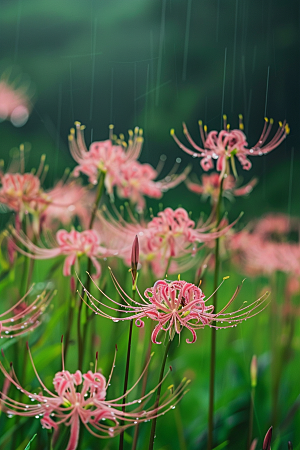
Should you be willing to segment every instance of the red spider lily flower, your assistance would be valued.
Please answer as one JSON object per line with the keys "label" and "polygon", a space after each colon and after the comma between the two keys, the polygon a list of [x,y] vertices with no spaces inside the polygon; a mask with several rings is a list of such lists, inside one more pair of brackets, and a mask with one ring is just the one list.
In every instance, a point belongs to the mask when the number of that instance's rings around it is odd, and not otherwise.
{"label": "red spider lily flower", "polygon": [[[97,287],[100,292],[116,306],[114,307],[108,306],[98,300],[85,290],[89,301],[85,303],[97,314],[115,321],[131,320],[134,319],[136,326],[143,327],[144,323],[142,319],[149,318],[158,323],[153,330],[151,338],[152,342],[156,344],[162,344],[157,340],[157,336],[160,331],[169,332],[170,339],[173,339],[175,333],[180,334],[185,327],[192,333],[192,340],[186,339],[187,344],[193,343],[197,340],[196,330],[203,329],[206,325],[217,329],[233,327],[245,320],[256,315],[264,309],[267,305],[268,292],[251,304],[247,306],[243,306],[237,311],[230,313],[224,313],[239,293],[240,287],[237,288],[233,296],[222,310],[218,313],[214,313],[214,305],[207,306],[206,302],[214,295],[214,293],[205,300],[205,296],[200,288],[191,283],[181,280],[176,281],[162,280],[156,281],[153,287],[146,289],[143,297],[137,289],[141,301],[135,301],[126,294],[112,273],[112,278],[118,293],[124,302],[124,304],[117,302],[109,297]],[[115,317],[103,311],[103,308],[124,313],[129,316],[123,317]]]}
{"label": "red spider lily flower", "polygon": [[239,232],[234,234],[230,242],[230,247],[234,254],[234,259],[244,272],[250,275],[263,274],[270,274],[279,271],[296,276],[300,276],[300,258],[299,235],[299,219],[289,217],[282,214],[278,215],[270,214],[260,220],[249,225],[248,229]]}
{"label": "red spider lily flower", "polygon": [[71,276],[71,267],[75,265],[79,257],[85,255],[90,258],[96,270],[94,277],[97,278],[101,275],[101,267],[97,259],[109,256],[109,251],[100,245],[100,239],[97,233],[93,230],[87,230],[80,232],[73,230],[69,232],[62,229],[57,232],[56,235],[57,246],[53,248],[43,248],[39,247],[30,241],[25,234],[21,232],[19,233],[12,229],[13,234],[23,246],[27,248],[29,252],[24,250],[19,247],[16,247],[19,252],[33,259],[47,259],[56,257],[60,255],[66,255],[63,270],[63,276]]}
{"label": "red spider lily flower", "polygon": [[18,127],[22,126],[27,122],[29,115],[31,107],[28,94],[28,89],[26,85],[21,86],[17,88],[15,87],[15,83],[9,83],[7,79],[2,78],[0,81],[0,121],[5,120],[10,120],[13,125]]}
{"label": "red spider lily flower", "polygon": [[189,149],[179,141],[172,128],[171,134],[178,145],[182,150],[196,158],[201,158],[201,167],[206,171],[213,169],[214,165],[213,160],[217,160],[216,170],[221,172],[221,178],[225,173],[229,175],[229,159],[231,162],[233,171],[236,175],[234,157],[235,155],[241,164],[243,169],[248,170],[253,166],[247,156],[265,155],[280,145],[286,137],[289,132],[288,124],[284,121],[283,123],[279,122],[279,127],[273,138],[267,144],[266,142],[271,130],[273,123],[272,119],[269,121],[266,117],[262,133],[258,141],[253,147],[249,148],[243,129],[242,117],[240,114],[240,129],[235,129],[231,130],[224,115],[224,128],[221,132],[213,131],[207,133],[207,127],[202,125],[202,121],[199,122],[201,139],[203,147],[197,145],[190,135],[185,124],[183,122],[183,131],[187,139],[192,146],[193,150]]}
{"label": "red spider lily flower", "polygon": [[[212,173],[208,175],[204,174],[201,178],[202,182],[193,182],[189,180],[186,181],[186,184],[189,190],[203,196],[204,199],[210,197],[213,204],[217,202],[219,194],[220,186],[221,179],[219,173]],[[257,183],[257,178],[253,179],[245,185],[240,187],[236,187],[236,179],[232,175],[228,175],[223,178],[223,196],[230,199],[234,196],[243,196],[247,195],[252,192],[253,188]]]}
{"label": "red spider lily flower", "polygon": [[140,247],[140,256],[141,262],[145,261],[150,264],[154,274],[158,277],[163,277],[168,266],[168,273],[172,273],[185,270],[195,264],[196,260],[192,258],[190,254],[195,255],[200,246],[208,243],[225,234],[237,221],[222,228],[214,229],[215,224],[208,221],[208,223],[196,223],[190,219],[188,212],[183,208],[178,208],[174,210],[169,207],[162,211],[148,223],[127,223],[118,213],[117,220],[112,217],[105,208],[106,219],[103,213],[99,218],[98,226],[100,226],[101,233],[107,233],[109,238],[115,241],[115,246],[118,246],[117,240],[119,240],[119,249],[118,254],[125,259],[125,262],[130,266],[130,254],[131,244],[135,236],[138,235]]}
{"label": "red spider lily flower", "polygon": [[[131,392],[143,377],[150,361],[134,385],[123,395],[113,400],[106,400],[108,387],[111,380],[113,369],[111,371],[108,382],[96,366],[94,373],[90,370],[83,374],[78,370],[73,374],[63,368],[61,372],[56,373],[53,382],[55,394],[51,392],[41,380],[34,365],[31,354],[28,348],[32,364],[37,378],[41,386],[41,392],[37,394],[32,394],[20,385],[14,373],[10,374],[0,362],[0,367],[5,377],[34,403],[28,404],[18,402],[9,397],[2,391],[1,402],[7,414],[39,418],[43,427],[49,429],[57,429],[62,424],[71,428],[69,441],[66,450],[73,450],[77,448],[80,430],[80,423],[82,423],[90,434],[98,438],[112,438],[128,427],[147,421],[164,414],[169,410],[173,408],[187,391],[185,389],[189,381],[184,378],[173,393],[171,389],[163,395],[161,404],[157,407],[152,406],[145,409],[146,404],[159,385],[141,398],[122,404],[122,400]],[[122,411],[122,405],[128,407],[137,406],[129,412]],[[166,379],[167,373],[162,382]]]}
{"label": "red spider lily flower", "polygon": [[25,301],[33,288],[33,285],[30,290],[13,306],[5,312],[0,314],[0,338],[11,338],[22,335],[34,329],[41,324],[40,317],[44,312],[53,297],[54,293],[44,291],[40,294],[36,296],[35,300],[30,303]]}
{"label": "red spider lily flower", "polygon": [[74,176],[79,176],[80,172],[86,174],[92,184],[97,184],[101,172],[105,174],[105,185],[107,193],[112,196],[114,187],[116,187],[118,195],[123,198],[129,198],[132,203],[137,204],[137,209],[142,210],[145,205],[144,195],[155,198],[161,198],[164,192],[176,186],[185,179],[190,169],[188,167],[181,175],[176,175],[173,170],[164,179],[157,181],[158,172],[148,164],[142,164],[137,161],[141,151],[143,142],[142,130],[136,127],[134,131],[129,130],[129,140],[127,145],[124,139],[124,135],[120,135],[120,139],[117,139],[112,133],[113,126],[110,126],[111,132],[110,139],[102,142],[95,142],[87,149],[84,139],[83,131],[85,127],[76,121],[76,136],[75,129],[71,129],[71,133],[69,137],[70,149],[72,156],[79,165],[74,168]]}

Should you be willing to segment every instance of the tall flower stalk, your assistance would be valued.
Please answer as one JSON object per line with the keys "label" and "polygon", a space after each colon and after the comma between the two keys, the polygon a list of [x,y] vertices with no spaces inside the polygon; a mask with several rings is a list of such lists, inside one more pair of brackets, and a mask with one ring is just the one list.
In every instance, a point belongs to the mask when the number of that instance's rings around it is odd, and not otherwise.
{"label": "tall flower stalk", "polygon": [[[216,328],[213,327],[211,333],[211,345],[210,368],[210,376],[209,399],[208,426],[208,442],[207,446],[208,450],[211,450],[213,445],[213,437],[214,415],[214,406],[215,384],[215,375],[216,353]],[[214,280],[214,284],[213,307],[215,312],[217,309],[217,301],[219,270],[219,238],[217,238],[215,245],[215,263]],[[223,190],[223,186],[224,178],[221,178],[218,199],[216,207],[216,225],[219,226],[221,218],[221,209]]]}

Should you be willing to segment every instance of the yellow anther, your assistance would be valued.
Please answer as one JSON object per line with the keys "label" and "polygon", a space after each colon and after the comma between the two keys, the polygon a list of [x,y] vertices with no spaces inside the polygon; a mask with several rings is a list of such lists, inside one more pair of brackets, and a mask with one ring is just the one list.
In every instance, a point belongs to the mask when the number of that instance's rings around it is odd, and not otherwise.
{"label": "yellow anther", "polygon": [[74,123],[76,127],[80,127],[81,125],[82,124],[78,121],[75,121]]}
{"label": "yellow anther", "polygon": [[198,123],[201,127],[203,123],[202,120],[199,120]]}
{"label": "yellow anther", "polygon": [[41,156],[41,161],[45,161],[46,157],[45,153],[44,155],[43,153]]}
{"label": "yellow anther", "polygon": [[132,130],[128,130],[128,133],[131,138],[133,135],[133,131]]}
{"label": "yellow anther", "polygon": [[266,117],[263,119],[267,122],[268,122],[268,118]]}
{"label": "yellow anther", "polygon": [[167,389],[169,390],[174,388],[174,384],[171,384],[170,387],[169,385]]}
{"label": "yellow anther", "polygon": [[83,130],[81,131],[85,130],[86,126],[85,125],[81,125],[80,128],[80,130]]}
{"label": "yellow anther", "polygon": [[207,132],[207,125],[204,125],[204,131]]}
{"label": "yellow anther", "polygon": [[271,117],[270,122],[271,125],[272,123],[273,125],[274,121]]}
{"label": "yellow anther", "polygon": [[240,120],[243,120],[243,115],[242,114],[238,114],[240,115],[238,116]]}
{"label": "yellow anther", "polygon": [[71,127],[70,132],[73,136],[75,134],[75,130],[76,129],[72,128]]}
{"label": "yellow anther", "polygon": [[153,357],[155,353],[156,352],[152,352],[150,356],[151,357]]}
{"label": "yellow anther", "polygon": [[175,133],[175,130],[173,129],[170,130],[170,134],[172,137]]}
{"label": "yellow anther", "polygon": [[122,141],[126,140],[125,139],[124,134],[121,133],[119,136]]}
{"label": "yellow anther", "polygon": [[283,125],[281,121],[279,121],[279,126],[282,127]]}
{"label": "yellow anther", "polygon": [[139,135],[142,136],[143,134],[143,129],[139,129]]}
{"label": "yellow anther", "polygon": [[185,376],[182,380],[183,384],[186,380],[186,377]]}
{"label": "yellow anther", "polygon": [[112,125],[111,123],[109,126],[109,130],[110,128],[112,130],[114,127],[113,123]]}
{"label": "yellow anther", "polygon": [[227,115],[224,114],[223,117],[224,120],[227,120]]}
{"label": "yellow anther", "polygon": [[178,281],[180,281],[180,274],[178,274]]}
{"label": "yellow anther", "polygon": [[285,125],[285,130],[286,134],[289,134],[290,133],[290,129],[288,124]]}
{"label": "yellow anther", "polygon": [[135,127],[134,129],[134,133],[137,134],[138,134],[139,130],[139,127]]}
{"label": "yellow anther", "polygon": [[24,151],[24,144],[21,144],[20,147],[20,151]]}
{"label": "yellow anther", "polygon": [[244,124],[242,123],[239,124],[239,129],[242,130],[244,130]]}
{"label": "yellow anther", "polygon": [[227,124],[226,128],[228,129],[226,130],[230,130],[230,124]]}
{"label": "yellow anther", "polygon": [[230,276],[227,276],[223,277],[223,280],[225,280],[230,278]]}

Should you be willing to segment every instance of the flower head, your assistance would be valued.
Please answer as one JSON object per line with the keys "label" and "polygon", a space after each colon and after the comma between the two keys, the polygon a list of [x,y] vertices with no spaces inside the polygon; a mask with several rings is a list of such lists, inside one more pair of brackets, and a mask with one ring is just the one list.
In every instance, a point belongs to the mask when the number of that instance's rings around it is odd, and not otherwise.
{"label": "flower head", "polygon": [[129,198],[132,203],[137,204],[137,209],[142,210],[145,205],[144,196],[155,198],[161,198],[164,192],[176,186],[185,179],[190,169],[188,167],[182,174],[176,175],[173,170],[166,177],[161,180],[155,181],[158,176],[158,171],[148,164],[141,164],[137,160],[140,154],[143,142],[142,130],[136,127],[133,133],[130,129],[128,144],[124,141],[124,135],[120,135],[119,139],[112,134],[113,126],[110,126],[111,133],[110,139],[105,141],[92,143],[88,151],[87,150],[83,134],[84,127],[78,122],[76,122],[76,134],[75,129],[71,129],[71,133],[69,137],[70,149],[72,156],[80,164],[74,168],[74,176],[79,176],[80,172],[88,175],[90,183],[97,184],[101,172],[105,174],[105,186],[108,194],[112,196],[114,187],[116,187],[118,195],[123,198]]}
{"label": "flower head", "polygon": [[230,247],[234,254],[234,259],[244,272],[251,275],[262,274],[270,274],[279,271],[287,273],[296,276],[300,276],[299,219],[289,217],[282,214],[268,214],[261,219],[253,223],[246,229],[234,234],[230,242]]}
{"label": "flower head", "polygon": [[[208,175],[203,174],[201,178],[202,182],[193,182],[189,180],[186,181],[186,184],[189,190],[197,194],[202,195],[204,199],[210,197],[213,204],[217,204],[219,192],[221,179],[218,173],[214,172]],[[229,174],[223,180],[223,196],[230,199],[234,196],[244,196],[249,194],[257,183],[257,179],[255,178],[245,185],[240,187],[235,186],[237,183],[235,177]]]}
{"label": "flower head", "polygon": [[69,232],[65,230],[61,229],[56,234],[57,245],[52,248],[43,248],[39,247],[33,243],[22,233],[17,233],[14,229],[12,232],[22,245],[27,248],[29,252],[17,247],[18,251],[25,255],[34,259],[47,259],[59,256],[60,255],[65,255],[66,257],[64,264],[63,271],[64,276],[71,276],[71,267],[74,266],[79,257],[85,255],[91,260],[96,270],[95,277],[96,278],[100,277],[101,269],[98,259],[109,255],[109,251],[107,249],[100,245],[100,239],[97,233],[93,230],[86,230],[82,232],[74,230]]}
{"label": "flower head", "polygon": [[[186,392],[185,388],[188,383],[186,379],[172,392],[167,393],[159,407],[144,407],[157,387],[142,397],[122,404],[122,400],[130,393],[142,378],[150,361],[135,384],[123,395],[113,400],[107,400],[107,391],[111,380],[113,369],[107,381],[103,375],[96,367],[94,373],[90,370],[83,374],[78,369],[74,374],[64,369],[54,375],[53,383],[55,393],[51,392],[44,384],[38,374],[34,365],[29,348],[28,349],[32,364],[36,375],[41,386],[41,393],[33,394],[21,387],[15,375],[8,372],[0,362],[0,368],[7,379],[19,389],[22,389],[22,393],[33,402],[29,404],[17,402],[2,392],[0,400],[8,415],[15,415],[40,418],[43,427],[49,429],[56,429],[62,424],[71,428],[69,441],[66,450],[73,450],[77,448],[81,422],[89,433],[98,438],[109,438],[115,436],[125,429],[138,423],[145,422],[163,414],[174,407],[174,406]],[[137,406],[130,411],[123,411],[122,406],[128,407]]]}
{"label": "flower head", "polygon": [[221,228],[215,228],[215,223],[209,221],[206,223],[195,223],[184,208],[178,208],[174,210],[170,208],[166,208],[165,210],[161,211],[147,223],[143,222],[139,223],[127,223],[120,214],[115,220],[105,208],[106,218],[103,213],[99,218],[99,224],[101,232],[109,234],[110,238],[114,236],[118,237],[119,241],[119,255],[124,257],[126,263],[130,265],[130,251],[132,242],[135,236],[138,235],[140,247],[140,256],[141,262],[145,261],[149,263],[155,275],[158,277],[164,276],[168,267],[168,273],[172,273],[185,270],[196,262],[191,256],[196,254],[198,249],[203,245],[213,241],[218,237],[226,233],[236,222]]}
{"label": "flower head", "polygon": [[[182,280],[173,281],[165,280],[157,280],[153,287],[146,289],[143,297],[137,289],[140,298],[139,302],[132,299],[126,294],[112,273],[113,280],[119,295],[123,298],[124,304],[120,303],[110,298],[98,288],[101,293],[115,305],[115,307],[108,306],[85,291],[89,301],[88,306],[97,314],[115,321],[124,320],[135,320],[137,327],[143,327],[144,323],[142,319],[149,318],[158,323],[153,330],[151,338],[153,343],[160,344],[157,340],[159,331],[169,332],[170,339],[173,339],[175,333],[180,334],[185,327],[192,333],[192,340],[186,339],[186,343],[194,343],[197,338],[196,331],[206,326],[217,328],[224,328],[233,327],[245,320],[257,314],[267,306],[266,300],[269,294],[267,293],[251,304],[231,313],[224,313],[239,293],[240,287],[237,288],[234,294],[223,309],[219,313],[214,313],[214,305],[207,305],[207,303],[214,293],[206,299],[204,294],[200,288],[193,284]],[[106,308],[119,312],[126,313],[125,317],[114,317],[102,310]]]}
{"label": "flower head", "polygon": [[5,312],[0,314],[0,338],[10,338],[18,336],[33,330],[41,324],[40,317],[44,312],[53,297],[53,293],[45,291],[38,295],[36,297],[31,303],[26,301],[26,300],[33,288],[33,285],[30,290],[14,305]]}
{"label": "flower head", "polygon": [[187,139],[193,148],[193,150],[189,149],[179,141],[172,128],[171,134],[176,142],[182,150],[196,158],[201,158],[201,165],[203,170],[207,171],[214,168],[213,160],[217,161],[216,169],[221,173],[222,178],[225,173],[229,175],[229,161],[231,161],[232,168],[235,175],[236,175],[234,156],[236,156],[241,164],[243,169],[248,170],[253,166],[247,156],[254,156],[266,154],[280,145],[286,137],[289,132],[289,128],[286,122],[279,122],[279,127],[273,138],[267,143],[267,139],[270,133],[273,123],[273,118],[269,121],[266,117],[262,133],[258,141],[254,146],[249,148],[243,129],[242,117],[240,114],[240,129],[236,129],[230,130],[230,126],[227,123],[227,117],[224,115],[224,128],[221,132],[213,131],[207,133],[207,127],[202,125],[202,121],[199,121],[201,140],[202,138],[202,147],[196,144],[190,135],[185,124],[183,124],[183,131]]}
{"label": "flower head", "polygon": [[7,77],[2,76],[0,82],[0,121],[5,120],[10,120],[13,125],[19,127],[24,125],[27,121],[31,110],[30,101],[28,94],[28,82],[26,87],[25,83],[16,88],[16,82],[10,83]]}

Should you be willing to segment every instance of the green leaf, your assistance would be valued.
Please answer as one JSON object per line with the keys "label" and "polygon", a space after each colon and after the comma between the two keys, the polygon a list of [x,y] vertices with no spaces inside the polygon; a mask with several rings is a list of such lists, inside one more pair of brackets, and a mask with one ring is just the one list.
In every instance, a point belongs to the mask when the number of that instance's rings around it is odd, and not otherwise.
{"label": "green leaf", "polygon": [[30,445],[37,435],[36,433],[29,442],[26,447],[25,450],[29,450],[30,449]]}

